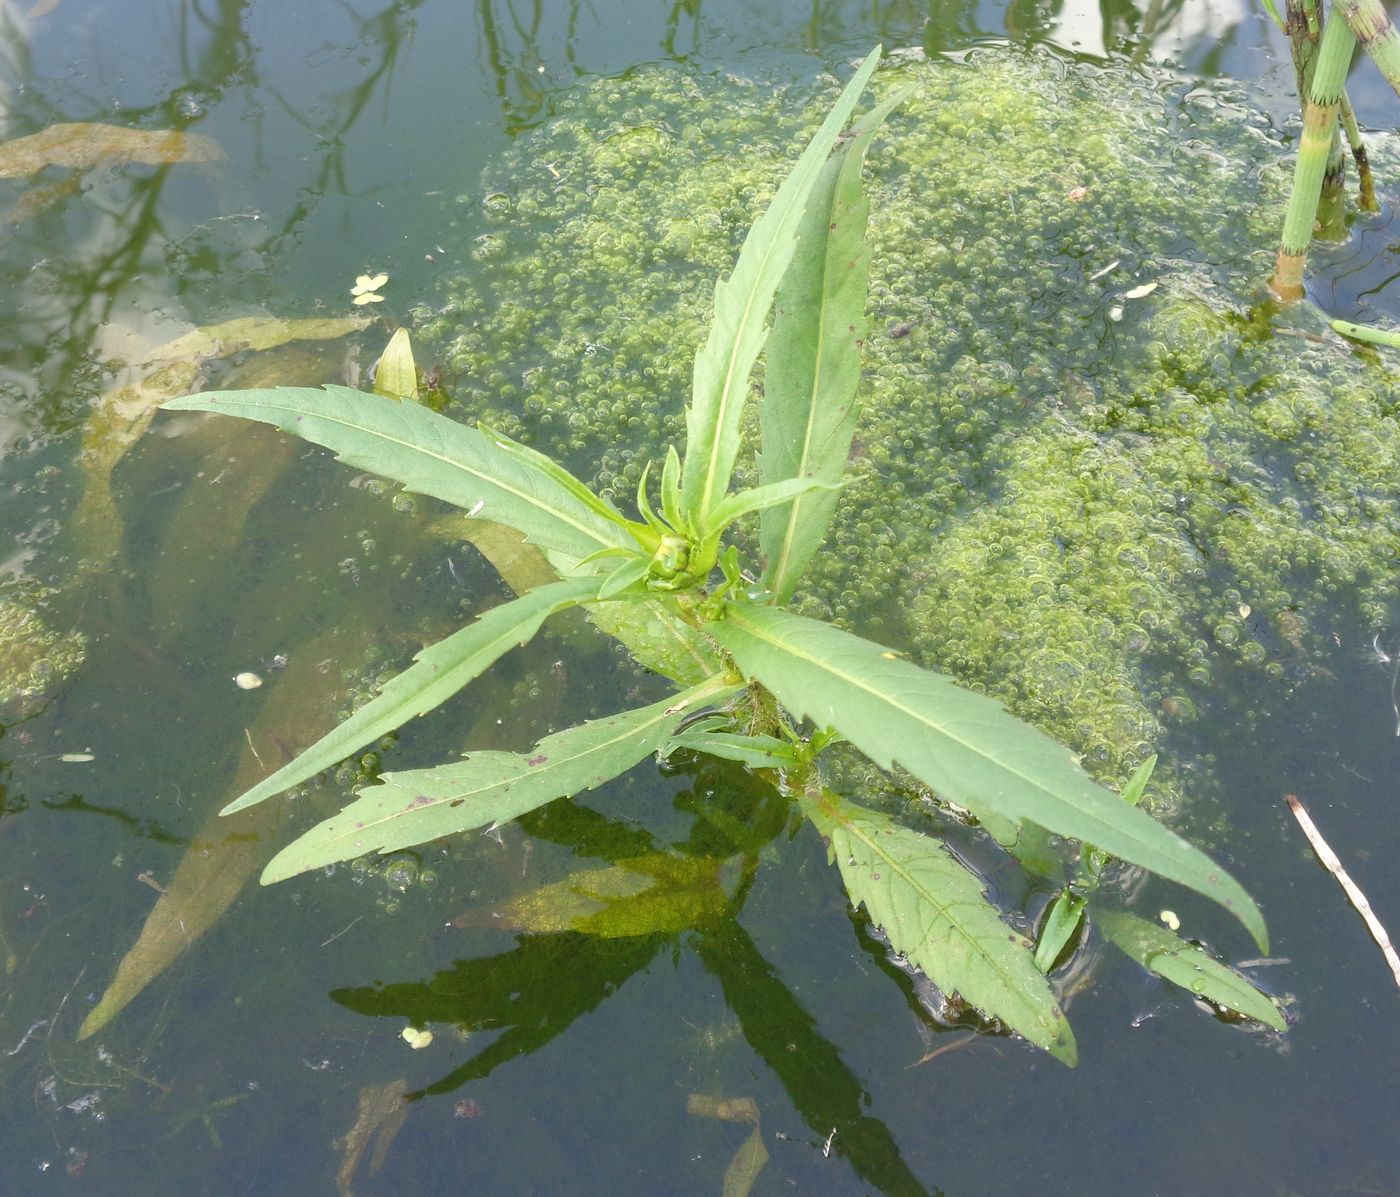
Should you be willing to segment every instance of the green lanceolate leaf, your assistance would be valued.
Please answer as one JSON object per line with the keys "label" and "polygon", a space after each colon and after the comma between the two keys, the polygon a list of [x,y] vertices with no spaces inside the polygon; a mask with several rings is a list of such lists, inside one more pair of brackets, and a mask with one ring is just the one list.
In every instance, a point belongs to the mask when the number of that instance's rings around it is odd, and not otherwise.
{"label": "green lanceolate leaf", "polygon": [[776,290],[792,257],[799,222],[815,182],[881,55],[878,48],[866,58],[760,219],[750,229],[731,276],[716,285],[714,311],[709,337],[695,358],[692,401],[687,413],[687,443],[681,484],[683,507],[692,527],[707,527],[709,514],[726,494],[740,442],[740,423],[751,371],[767,335],[766,321]]}
{"label": "green lanceolate leaf", "polygon": [[788,709],[822,727],[833,727],[882,768],[898,763],[946,799],[979,814],[985,811],[1017,823],[1028,820],[1055,834],[1077,839],[1192,888],[1222,904],[1240,918],[1264,951],[1268,937],[1258,907],[1237,882],[1200,851],[1121,798],[1094,784],[1068,750],[1010,714],[997,700],[965,690],[942,675],[923,670],[875,644],[831,626],[770,607],[731,602],[724,619],[708,629],[744,673],[765,684]]}
{"label": "green lanceolate leaf", "polygon": [[1037,968],[1046,973],[1051,971],[1082,922],[1086,902],[1084,898],[1067,890],[1062,890],[1048,910],[1035,950],[1034,961]]}
{"label": "green lanceolate leaf", "polygon": [[[758,458],[761,483],[801,478],[835,484],[845,471],[857,418],[856,392],[860,373],[861,344],[868,331],[866,304],[869,259],[865,239],[868,205],[861,183],[861,170],[870,141],[889,112],[909,93],[903,90],[855,122],[853,138],[823,167],[799,230],[795,253],[778,293],[766,359],[764,392],[759,408],[762,450]],[[836,493],[813,491],[762,513],[760,540],[765,566],[762,580],[779,604],[786,602],[824,537],[836,505]]]}
{"label": "green lanceolate leaf", "polygon": [[1210,956],[1202,949],[1181,939],[1165,928],[1126,912],[1101,909],[1096,905],[1093,910],[1094,922],[1109,940],[1142,966],[1206,1000],[1281,1031],[1286,1030],[1286,1024],[1274,1001],[1254,987],[1242,976]]}
{"label": "green lanceolate leaf", "polygon": [[841,488],[840,477],[830,481],[808,478],[790,478],[727,495],[711,512],[707,532],[715,537],[730,524],[752,512],[762,512],[791,502],[815,491],[835,492]]}
{"label": "green lanceolate leaf", "polygon": [[668,754],[675,749],[684,749],[738,762],[754,769],[793,769],[799,764],[794,745],[775,737],[763,735],[743,735],[718,729],[728,725],[722,721],[714,725],[703,725],[690,728],[673,737],[663,751]]}
{"label": "green lanceolate leaf", "polygon": [[582,505],[590,509],[602,519],[623,528],[635,526],[633,521],[629,521],[610,503],[596,494],[553,459],[494,430],[483,426],[481,430],[501,450],[536,471],[550,478],[571,495]]}
{"label": "green lanceolate leaf", "polygon": [[523,754],[495,751],[472,752],[460,762],[434,768],[385,774],[381,783],[367,788],[339,814],[318,825],[273,858],[262,875],[264,885],[310,870],[377,851],[384,852],[409,847],[460,832],[505,823],[546,803],[599,786],[660,749],[686,715],[701,704],[722,699],[739,688],[718,676],[697,686],[650,706],[574,727],[542,739],[532,751]]}
{"label": "green lanceolate leaf", "polygon": [[589,620],[602,631],[616,639],[645,667],[683,686],[693,685],[721,670],[723,663],[713,646],[703,635],[672,610],[663,600],[652,599],[637,603],[591,603],[587,605]]}
{"label": "green lanceolate leaf", "polygon": [[427,494],[519,530],[530,542],[580,558],[607,547],[634,547],[625,531],[579,500],[573,492],[526,460],[501,450],[494,437],[439,415],[426,408],[336,386],[321,388],[286,388],[204,393],[170,401],[163,405],[168,409],[216,412],[265,422],[332,450],[341,461],[395,480],[411,491]]}
{"label": "green lanceolate leaf", "polygon": [[229,815],[304,781],[415,717],[431,711],[477,677],[505,653],[531,639],[550,615],[597,596],[598,578],[566,580],[545,585],[490,611],[445,639],[418,652],[412,665],[385,684],[380,694],[305,751],[227,806],[222,813]]}
{"label": "green lanceolate leaf", "polygon": [[1043,973],[1035,965],[1029,941],[1012,930],[986,900],[984,884],[956,861],[941,843],[825,791],[803,798],[803,809],[829,844],[829,856],[838,866],[852,901],[864,904],[871,919],[885,931],[894,950],[908,958],[947,994],[955,994],[1073,1067],[1077,1057],[1073,1035]]}
{"label": "green lanceolate leaf", "polygon": [[609,599],[630,588],[639,584],[647,577],[650,566],[649,559],[642,557],[630,557],[615,568],[606,578],[598,589],[597,598],[601,600]]}

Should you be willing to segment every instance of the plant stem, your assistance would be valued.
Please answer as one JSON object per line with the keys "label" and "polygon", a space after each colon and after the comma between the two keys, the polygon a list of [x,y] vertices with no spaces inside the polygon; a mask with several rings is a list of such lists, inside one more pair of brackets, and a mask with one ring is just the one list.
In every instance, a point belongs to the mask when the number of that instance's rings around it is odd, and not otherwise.
{"label": "plant stem", "polygon": [[1310,82],[1292,189],[1289,199],[1277,261],[1271,288],[1279,298],[1289,302],[1302,297],[1302,277],[1327,167],[1345,80],[1356,38],[1345,21],[1332,20],[1326,23]]}
{"label": "plant stem", "polygon": [[1400,95],[1400,36],[1394,28],[1386,11],[1379,0],[1336,0],[1337,6],[1356,39],[1371,57],[1378,68],[1396,92]]}
{"label": "plant stem", "polygon": [[[1311,93],[1312,81],[1323,23],[1317,0],[1286,0],[1284,29],[1288,36],[1300,106],[1305,108]],[[1324,239],[1338,241],[1344,239],[1346,232],[1344,202],[1345,157],[1339,133],[1334,126],[1330,148],[1320,190],[1314,235]]]}
{"label": "plant stem", "polygon": [[1377,212],[1381,209],[1375,195],[1374,181],[1368,156],[1348,94],[1343,90],[1341,101],[1340,119],[1357,169],[1358,179],[1358,205],[1363,211]]}

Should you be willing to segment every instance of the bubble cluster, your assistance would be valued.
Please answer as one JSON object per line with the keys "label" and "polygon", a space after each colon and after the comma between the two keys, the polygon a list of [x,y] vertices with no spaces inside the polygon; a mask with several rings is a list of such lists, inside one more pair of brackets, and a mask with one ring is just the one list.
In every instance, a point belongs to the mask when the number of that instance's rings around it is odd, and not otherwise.
{"label": "bubble cluster", "polygon": [[[1340,620],[1377,628],[1391,616],[1400,543],[1399,439],[1393,374],[1329,336],[1277,336],[1251,305],[1267,267],[1285,180],[1277,136],[1234,96],[1136,68],[1071,64],[1047,52],[987,48],[958,62],[903,60],[878,74],[876,91],[919,83],[870,152],[871,327],[851,483],[795,606],[894,645],[992,694],[1078,750],[1095,773],[1120,779],[1172,729],[1199,719],[1233,671],[1291,685],[1316,669]],[[555,453],[625,506],[644,464],[683,439],[683,407],[715,284],[836,90],[831,78],[779,88],[660,67],[574,89],[553,122],[521,139],[491,173],[466,225],[491,243],[421,334],[464,382],[457,411]]]}

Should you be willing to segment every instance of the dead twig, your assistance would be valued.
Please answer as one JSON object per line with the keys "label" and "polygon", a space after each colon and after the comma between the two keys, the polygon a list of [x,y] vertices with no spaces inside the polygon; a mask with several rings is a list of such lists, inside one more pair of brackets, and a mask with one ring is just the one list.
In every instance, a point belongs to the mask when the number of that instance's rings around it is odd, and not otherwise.
{"label": "dead twig", "polygon": [[1386,931],[1374,914],[1368,900],[1348,875],[1337,856],[1323,838],[1307,812],[1296,796],[1288,794],[1285,799],[1320,860],[1338,881],[1351,903],[1362,917],[1370,933],[1381,949],[1398,986],[1400,986],[1400,959]]}

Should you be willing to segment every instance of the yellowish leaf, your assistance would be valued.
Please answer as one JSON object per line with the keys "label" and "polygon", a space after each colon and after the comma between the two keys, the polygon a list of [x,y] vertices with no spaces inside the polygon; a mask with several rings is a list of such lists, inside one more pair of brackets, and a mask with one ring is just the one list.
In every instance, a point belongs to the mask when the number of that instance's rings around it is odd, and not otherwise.
{"label": "yellowish leaf", "polygon": [[377,365],[374,381],[374,393],[388,397],[403,400],[414,400],[417,396],[417,374],[408,330],[401,327],[391,337]]}
{"label": "yellowish leaf", "polygon": [[373,1139],[374,1147],[367,1173],[371,1178],[379,1171],[390,1147],[407,1118],[408,1106],[404,1099],[407,1091],[407,1082],[401,1079],[382,1084],[364,1086],[360,1092],[356,1120],[346,1135],[336,1141],[335,1145],[341,1152],[341,1165],[337,1172],[337,1186],[340,1197],[353,1197],[352,1180],[366,1148]]}
{"label": "yellowish leaf", "polygon": [[74,518],[79,552],[88,562],[110,562],[118,552],[122,523],[111,494],[111,476],[118,463],[145,432],[161,403],[196,388],[202,362],[247,350],[264,351],[291,341],[336,339],[364,327],[367,321],[359,317],[296,319],[246,317],[192,330],[151,350],[136,371],[145,375],[103,394],[84,429],[81,456],[85,489]]}
{"label": "yellowish leaf", "polygon": [[208,162],[224,159],[224,153],[213,140],[201,135],[175,130],[142,130],[96,123],[81,122],[55,125],[38,133],[0,143],[0,178],[26,177],[51,166],[91,169],[98,166],[123,163],[164,164],[183,162]]}

